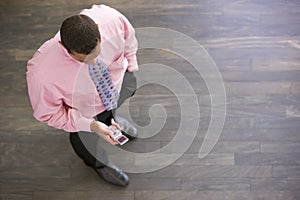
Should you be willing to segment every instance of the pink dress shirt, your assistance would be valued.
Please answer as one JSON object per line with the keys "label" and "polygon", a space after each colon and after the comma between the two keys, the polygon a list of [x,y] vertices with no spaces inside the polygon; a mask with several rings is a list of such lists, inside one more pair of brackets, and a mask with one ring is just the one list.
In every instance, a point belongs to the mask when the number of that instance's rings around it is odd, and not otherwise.
{"label": "pink dress shirt", "polygon": [[[59,43],[60,39],[59,31],[55,37],[47,41],[37,50],[32,59],[28,61],[27,70],[27,75],[28,91],[35,118],[40,121],[46,123],[50,126],[70,132],[86,131],[90,132],[90,124],[93,120],[94,116],[104,111],[105,108],[89,75],[87,64],[82,63],[72,58],[64,47]],[[137,43],[134,30],[129,21],[120,13],[114,9],[104,5],[93,5],[91,9],[85,9],[80,13],[90,17],[98,24],[101,36],[101,52],[98,57],[106,64],[111,75],[112,80],[120,93],[120,91],[124,75],[127,70],[132,72],[138,70],[136,55],[137,47]]]}

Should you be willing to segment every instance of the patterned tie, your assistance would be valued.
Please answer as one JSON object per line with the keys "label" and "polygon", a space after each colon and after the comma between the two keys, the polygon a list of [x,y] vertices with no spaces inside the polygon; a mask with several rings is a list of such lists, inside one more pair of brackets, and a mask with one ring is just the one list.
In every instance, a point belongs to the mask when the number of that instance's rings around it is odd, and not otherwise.
{"label": "patterned tie", "polygon": [[118,92],[111,79],[109,72],[106,67],[104,63],[101,60],[97,59],[96,64],[95,66],[91,65],[88,66],[90,75],[95,85],[101,99],[104,105],[108,111],[117,108],[117,104],[119,97],[119,96]]}

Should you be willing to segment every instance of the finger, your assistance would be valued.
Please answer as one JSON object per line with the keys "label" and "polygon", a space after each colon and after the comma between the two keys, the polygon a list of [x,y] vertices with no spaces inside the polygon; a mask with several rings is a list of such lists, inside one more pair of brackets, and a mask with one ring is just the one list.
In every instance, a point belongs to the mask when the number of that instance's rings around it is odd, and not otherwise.
{"label": "finger", "polygon": [[117,142],[113,140],[110,136],[106,135],[108,136],[105,136],[105,138],[110,144],[114,145],[119,144]]}
{"label": "finger", "polygon": [[116,123],[114,119],[115,118],[111,118],[111,124],[116,124]]}
{"label": "finger", "polygon": [[114,133],[109,129],[107,127],[107,129],[103,131],[103,133],[105,136],[109,136]]}
{"label": "finger", "polygon": [[109,129],[106,129],[103,133],[105,134],[103,135],[105,140],[106,140],[110,143],[114,145],[119,143],[117,142],[116,141],[112,139],[110,135],[114,133]]}
{"label": "finger", "polygon": [[112,117],[111,122],[111,124],[117,128],[117,129],[121,131],[122,130],[120,126],[118,126],[120,125],[116,123]]}

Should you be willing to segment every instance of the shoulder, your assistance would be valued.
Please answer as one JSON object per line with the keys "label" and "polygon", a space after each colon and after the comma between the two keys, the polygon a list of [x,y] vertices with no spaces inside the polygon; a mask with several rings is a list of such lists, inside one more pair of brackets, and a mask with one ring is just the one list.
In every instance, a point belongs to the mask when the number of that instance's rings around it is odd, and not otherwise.
{"label": "shoulder", "polygon": [[95,22],[101,26],[103,26],[111,24],[116,24],[121,22],[125,17],[124,15],[114,8],[110,7],[106,5],[100,4],[102,5],[93,5],[90,9],[86,9],[82,10],[80,14],[83,14],[88,16],[94,20]]}
{"label": "shoulder", "polygon": [[35,81],[43,83],[49,83],[54,82],[58,83],[61,82],[65,82],[62,80],[68,79],[72,79],[80,68],[81,64],[75,61],[69,56],[67,52],[59,42],[56,38],[52,38],[44,43],[35,53],[32,58],[28,61],[27,66],[27,77],[32,77]]}

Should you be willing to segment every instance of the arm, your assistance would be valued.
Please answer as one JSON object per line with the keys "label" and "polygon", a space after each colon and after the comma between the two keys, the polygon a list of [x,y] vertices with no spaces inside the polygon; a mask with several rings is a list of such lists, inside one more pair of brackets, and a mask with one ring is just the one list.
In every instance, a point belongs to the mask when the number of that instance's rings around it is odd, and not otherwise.
{"label": "arm", "polygon": [[128,66],[127,70],[131,72],[136,71],[138,70],[138,66],[137,61],[136,54],[138,47],[137,39],[136,39],[135,35],[135,31],[133,27],[127,19],[123,16],[122,15],[121,19],[124,29],[124,36],[125,42],[124,55],[125,57],[128,61]]}
{"label": "arm", "polygon": [[[79,111],[66,105],[61,98],[57,97],[59,95],[55,95],[55,89],[50,90],[50,89],[43,85],[41,85],[40,81],[35,80],[32,76],[28,81],[28,91],[30,99],[34,113],[34,117],[38,120],[42,122],[46,123],[50,126],[69,132],[77,132],[79,131],[94,132],[113,145],[118,143],[114,141],[109,136],[111,132],[105,124],[101,122],[98,122],[93,119],[86,118],[81,115]],[[112,122],[113,125],[119,127],[113,120]]]}
{"label": "arm", "polygon": [[90,125],[93,119],[84,118],[79,111],[66,105],[63,101],[63,99],[59,97],[60,95],[55,88],[50,88],[43,84],[35,77],[31,77],[28,81],[28,91],[34,114],[33,114],[36,119],[42,122],[46,123],[50,126],[70,132],[86,131],[91,132]]}

